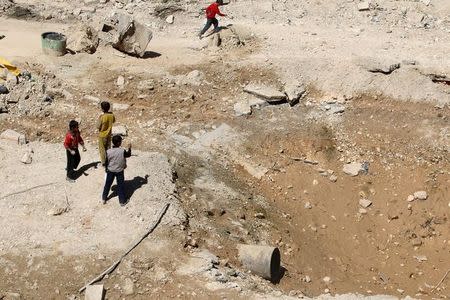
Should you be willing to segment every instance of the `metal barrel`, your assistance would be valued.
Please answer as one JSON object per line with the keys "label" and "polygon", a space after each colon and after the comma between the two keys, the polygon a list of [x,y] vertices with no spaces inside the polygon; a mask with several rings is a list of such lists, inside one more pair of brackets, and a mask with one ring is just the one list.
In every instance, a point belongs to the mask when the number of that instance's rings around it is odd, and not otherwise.
{"label": "metal barrel", "polygon": [[275,280],[279,276],[280,268],[280,252],[278,248],[270,246],[258,245],[250,245],[240,244],[237,246],[238,252],[238,257],[244,268],[248,269],[253,273],[262,277],[269,280]]}
{"label": "metal barrel", "polygon": [[66,52],[66,46],[67,40],[66,36],[60,33],[52,32],[46,32],[41,34],[41,39],[42,49],[45,54],[53,56],[63,56]]}

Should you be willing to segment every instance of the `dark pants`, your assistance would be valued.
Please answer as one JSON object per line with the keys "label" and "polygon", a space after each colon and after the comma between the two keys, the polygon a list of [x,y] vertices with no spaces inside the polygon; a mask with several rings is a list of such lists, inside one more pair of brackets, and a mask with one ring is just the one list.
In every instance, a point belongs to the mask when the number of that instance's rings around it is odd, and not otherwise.
{"label": "dark pants", "polygon": [[211,25],[214,25],[214,30],[216,31],[218,27],[218,20],[215,18],[210,19],[208,18],[206,23],[203,29],[201,30],[200,35],[202,35],[209,29]]}
{"label": "dark pants", "polygon": [[124,171],[118,172],[113,172],[107,171],[107,173],[105,185],[103,191],[102,198],[103,200],[107,200],[107,196],[108,196],[111,186],[114,180],[114,178],[117,178],[117,186],[119,201],[121,203],[126,203],[125,191],[124,186]]}
{"label": "dark pants", "polygon": [[74,149],[75,153],[76,154],[72,155],[69,150],[66,149],[67,160],[67,164],[66,168],[67,172],[67,177],[71,179],[75,179],[75,175],[74,168],[75,170],[78,166],[80,162],[81,158],[78,149]]}

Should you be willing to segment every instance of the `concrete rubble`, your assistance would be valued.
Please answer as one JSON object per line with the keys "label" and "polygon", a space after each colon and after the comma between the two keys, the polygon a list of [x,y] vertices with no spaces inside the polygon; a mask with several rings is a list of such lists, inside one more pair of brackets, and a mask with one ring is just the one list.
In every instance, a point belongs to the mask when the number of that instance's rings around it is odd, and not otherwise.
{"label": "concrete rubble", "polygon": [[144,56],[148,45],[151,40],[153,35],[151,30],[146,26],[135,20],[130,16],[122,13],[114,12],[104,23],[102,29],[99,35],[102,41],[107,44],[111,44],[115,49],[132,55],[136,55],[140,57]]}
{"label": "concrete rubble", "polygon": [[270,103],[277,102],[284,100],[286,100],[286,95],[278,90],[274,88],[267,86],[251,83],[244,87],[244,92],[254,95],[263,99]]}

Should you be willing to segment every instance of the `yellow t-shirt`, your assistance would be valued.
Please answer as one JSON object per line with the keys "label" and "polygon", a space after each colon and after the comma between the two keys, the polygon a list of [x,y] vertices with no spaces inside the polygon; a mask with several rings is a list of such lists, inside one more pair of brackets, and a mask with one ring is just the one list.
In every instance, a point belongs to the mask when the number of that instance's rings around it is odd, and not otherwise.
{"label": "yellow t-shirt", "polygon": [[113,113],[108,112],[103,114],[99,117],[98,126],[99,133],[99,137],[107,137],[111,135],[112,130],[112,126],[115,121],[115,117]]}

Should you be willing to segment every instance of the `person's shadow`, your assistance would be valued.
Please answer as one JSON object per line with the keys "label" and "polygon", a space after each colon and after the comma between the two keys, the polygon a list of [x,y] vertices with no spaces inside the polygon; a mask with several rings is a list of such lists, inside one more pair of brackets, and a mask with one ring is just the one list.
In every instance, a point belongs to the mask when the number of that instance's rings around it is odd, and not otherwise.
{"label": "person's shadow", "polygon": [[[148,183],[148,179],[149,175],[145,175],[144,177],[139,176],[135,176],[133,179],[129,180],[125,180],[124,184],[125,186],[125,190],[126,198],[130,200],[135,191],[142,187],[144,185]],[[115,185],[111,187],[112,194],[108,197],[108,200],[118,195],[117,193],[118,189],[117,188],[117,184],[115,184]]]}
{"label": "person's shadow", "polygon": [[97,169],[99,164],[100,164],[100,161],[96,161],[98,162],[94,162],[84,165],[74,172],[74,178],[75,180],[82,176],[80,175],[88,176],[89,174],[85,172],[87,171],[91,168],[93,167],[96,169]]}

